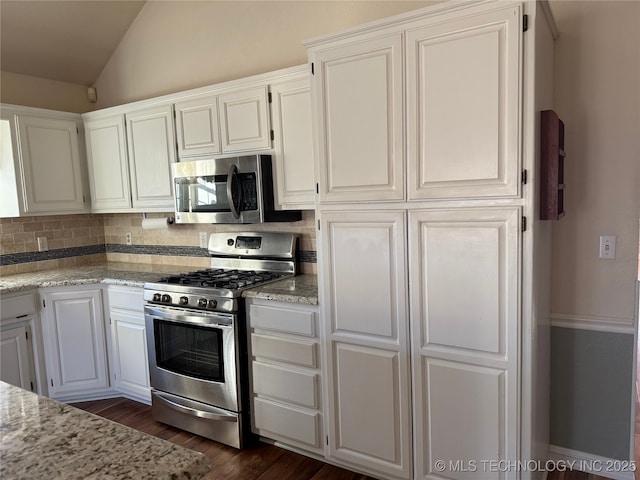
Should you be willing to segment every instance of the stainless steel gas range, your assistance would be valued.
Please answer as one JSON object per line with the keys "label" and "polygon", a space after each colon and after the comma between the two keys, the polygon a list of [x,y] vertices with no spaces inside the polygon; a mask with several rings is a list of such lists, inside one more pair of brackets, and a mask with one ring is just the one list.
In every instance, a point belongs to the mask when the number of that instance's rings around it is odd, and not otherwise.
{"label": "stainless steel gas range", "polygon": [[212,268],[163,278],[144,285],[145,316],[152,396],[152,414],[156,420],[238,448],[242,447],[249,429],[248,412],[248,383],[246,337],[244,306],[241,296],[242,290],[295,275],[297,236],[285,233],[214,233],[209,238],[209,252],[212,257]]}

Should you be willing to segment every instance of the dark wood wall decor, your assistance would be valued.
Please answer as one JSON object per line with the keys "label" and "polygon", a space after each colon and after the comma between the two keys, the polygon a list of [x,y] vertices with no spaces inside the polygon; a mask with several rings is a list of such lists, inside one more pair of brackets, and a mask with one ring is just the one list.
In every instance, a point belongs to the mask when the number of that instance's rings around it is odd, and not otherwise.
{"label": "dark wood wall decor", "polygon": [[564,142],[564,124],[553,110],[546,110],[541,112],[541,128],[540,135],[541,149],[540,153],[541,157],[540,206],[540,220],[558,220],[564,216],[564,163],[565,159]]}

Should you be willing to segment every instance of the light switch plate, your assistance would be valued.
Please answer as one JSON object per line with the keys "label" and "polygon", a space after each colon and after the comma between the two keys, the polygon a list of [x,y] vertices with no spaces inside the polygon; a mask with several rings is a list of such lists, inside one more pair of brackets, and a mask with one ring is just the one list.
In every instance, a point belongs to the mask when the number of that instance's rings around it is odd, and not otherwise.
{"label": "light switch plate", "polygon": [[600,236],[599,259],[615,259],[616,255],[616,236],[612,235],[604,235]]}

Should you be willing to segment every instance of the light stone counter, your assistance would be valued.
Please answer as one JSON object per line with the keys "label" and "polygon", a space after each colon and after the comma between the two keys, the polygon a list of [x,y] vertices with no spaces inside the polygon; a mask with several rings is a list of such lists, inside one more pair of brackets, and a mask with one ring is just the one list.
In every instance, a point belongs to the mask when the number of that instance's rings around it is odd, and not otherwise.
{"label": "light stone counter", "polygon": [[[137,287],[143,287],[144,283],[156,281],[164,275],[193,271],[193,267],[110,262],[93,265],[4,276],[0,277],[0,294],[8,293],[37,288],[103,283]],[[270,300],[313,305],[318,305],[317,279],[315,275],[305,274],[244,291],[242,296],[262,298]]]}
{"label": "light stone counter", "polygon": [[265,299],[275,301],[313,305],[318,305],[318,293],[317,276],[309,274],[303,274],[287,279],[257,287],[248,289],[243,292],[243,297],[249,297]]}
{"label": "light stone counter", "polygon": [[154,480],[171,479],[200,479],[210,470],[208,458],[202,454],[171,443],[72,407],[7,384],[0,381],[0,479],[15,479],[113,480],[120,479]]}

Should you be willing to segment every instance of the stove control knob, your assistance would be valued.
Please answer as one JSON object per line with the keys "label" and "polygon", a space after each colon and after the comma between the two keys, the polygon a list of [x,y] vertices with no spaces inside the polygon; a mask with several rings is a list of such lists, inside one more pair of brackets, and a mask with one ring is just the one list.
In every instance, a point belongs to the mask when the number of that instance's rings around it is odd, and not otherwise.
{"label": "stove control knob", "polygon": [[161,301],[165,303],[170,303],[172,299],[171,298],[168,294],[163,294],[161,297]]}
{"label": "stove control knob", "polygon": [[198,301],[198,306],[204,308],[207,306],[207,302],[208,303],[206,298],[200,298]]}
{"label": "stove control knob", "polygon": [[187,305],[189,301],[188,297],[184,296],[181,296],[179,300],[179,305]]}
{"label": "stove control knob", "polygon": [[208,308],[213,309],[215,309],[217,306],[217,301],[215,300],[209,300],[208,303]]}
{"label": "stove control knob", "polygon": [[156,302],[160,302],[161,300],[161,294],[159,293],[154,293],[153,296],[152,301]]}

